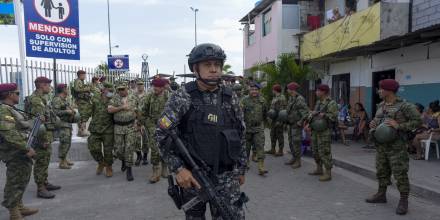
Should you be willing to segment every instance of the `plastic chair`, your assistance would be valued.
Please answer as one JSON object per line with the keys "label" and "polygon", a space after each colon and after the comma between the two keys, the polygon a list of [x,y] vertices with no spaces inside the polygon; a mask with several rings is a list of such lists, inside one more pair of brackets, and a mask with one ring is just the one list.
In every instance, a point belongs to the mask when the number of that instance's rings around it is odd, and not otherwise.
{"label": "plastic chair", "polygon": [[425,160],[427,160],[429,159],[429,155],[431,144],[434,144],[436,148],[437,159],[440,159],[439,149],[439,145],[437,140],[432,141],[432,133],[431,131],[429,138],[421,141],[422,146],[425,146]]}

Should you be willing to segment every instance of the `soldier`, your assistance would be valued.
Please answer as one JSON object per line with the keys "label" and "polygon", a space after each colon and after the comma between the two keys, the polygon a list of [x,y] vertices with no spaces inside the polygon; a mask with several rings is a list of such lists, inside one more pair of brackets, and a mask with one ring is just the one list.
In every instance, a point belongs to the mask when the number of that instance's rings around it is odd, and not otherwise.
{"label": "soldier", "polygon": [[36,89],[31,96],[28,97],[29,103],[29,107],[28,111],[33,115],[45,115],[45,122],[46,132],[38,137],[37,144],[35,148],[36,152],[34,168],[33,172],[34,174],[34,179],[36,183],[38,188],[37,195],[38,198],[51,199],[56,195],[48,191],[51,191],[61,189],[60,186],[53,185],[48,182],[48,169],[50,161],[51,151],[51,144],[53,140],[53,133],[55,129],[55,117],[52,113],[49,105],[43,95],[50,93],[50,86],[51,80],[45,77],[37,77],[34,82]]}
{"label": "soldier", "polygon": [[296,91],[300,86],[295,82],[290,82],[287,87],[290,97],[288,101],[287,108],[287,119],[289,126],[288,134],[289,140],[289,147],[292,154],[292,159],[288,162],[286,162],[286,165],[292,165],[292,168],[295,169],[301,167],[301,148],[302,134],[304,119],[309,115],[309,110],[306,103],[304,98]]}
{"label": "soldier", "polygon": [[265,138],[264,131],[264,127],[263,123],[266,116],[267,110],[266,104],[265,100],[260,94],[261,85],[257,83],[252,83],[250,86],[249,95],[244,97],[241,102],[242,107],[244,116],[244,120],[246,127],[246,147],[247,157],[249,161],[249,159],[251,148],[254,147],[256,156],[252,156],[257,158],[258,164],[259,175],[264,175],[269,172],[265,169],[264,164],[265,155],[264,150]]}
{"label": "soldier", "polygon": [[56,90],[57,96],[53,100],[51,104],[54,111],[57,116],[61,118],[61,123],[59,124],[58,129],[60,139],[59,152],[59,169],[70,169],[74,164],[66,159],[71,146],[72,130],[72,122],[74,122],[75,112],[71,106],[67,99],[67,84],[57,84]]}
{"label": "soldier", "polygon": [[97,96],[99,97],[101,95],[100,86],[101,88],[100,83],[100,78],[98,76],[94,76],[93,78],[92,76],[92,83],[90,87],[91,87],[91,93],[93,96]]}
{"label": "soldier", "polygon": [[32,127],[32,121],[25,121],[24,116],[19,113],[14,106],[19,103],[19,93],[17,85],[14,82],[9,84],[0,84],[0,161],[4,161],[6,164],[6,183],[4,189],[4,200],[1,204],[9,210],[10,218],[12,220],[21,220],[25,216],[36,214],[38,209],[29,208],[24,206],[22,201],[23,195],[29,183],[31,175],[33,162],[31,158],[37,155],[33,148],[26,148],[26,130],[31,129]]}
{"label": "soldier", "polygon": [[[149,147],[147,143],[148,138],[142,123],[140,119],[137,126],[138,126],[136,137],[136,150],[137,158],[135,164],[135,166],[139,166],[142,160],[142,165],[147,165],[148,163],[148,157]],[[135,94],[134,95],[135,98],[139,109],[143,108],[142,107],[142,102],[147,93],[145,91],[145,85],[144,80],[140,79],[136,81],[137,85],[137,89]]]}
{"label": "soldier", "polygon": [[108,113],[107,108],[113,95],[113,85],[109,83],[103,83],[103,89],[101,89],[101,95],[92,98],[92,107],[91,105],[92,118],[90,123],[89,130],[91,134],[88,138],[88,148],[91,154],[94,159],[98,164],[96,172],[97,175],[101,175],[105,167],[105,175],[112,178],[113,174],[112,166],[113,162],[114,134],[113,114]]}
{"label": "soldier", "polygon": [[84,82],[84,81],[86,77],[86,72],[80,69],[77,73],[77,79],[75,79],[73,88],[73,92],[72,94],[75,99],[76,104],[81,117],[81,122],[77,124],[79,128],[78,130],[78,134],[76,134],[80,137],[85,137],[89,135],[86,130],[86,124],[90,116],[90,105],[91,91],[92,93],[91,87]]}
{"label": "soldier", "polygon": [[309,175],[320,175],[319,180],[322,181],[330,181],[331,179],[332,160],[331,149],[331,124],[337,122],[338,106],[336,102],[329,97],[329,93],[330,89],[328,85],[322,84],[318,86],[316,91],[316,95],[319,99],[316,104],[313,112],[310,113],[308,117],[308,121],[310,121],[310,126],[312,130],[312,149],[315,162],[317,167],[315,171],[309,173]]}
{"label": "soldier", "polygon": [[[159,122],[156,132],[156,136],[162,156],[169,166],[171,171],[176,174],[177,183],[183,188],[183,202],[187,202],[194,197],[196,192],[195,188],[201,187],[175,148],[166,144],[169,130],[176,129],[182,140],[190,146],[196,154],[200,156],[200,160],[205,162],[212,170],[212,174],[216,180],[216,189],[223,192],[221,196],[230,203],[235,218],[244,219],[244,212],[240,201],[240,185],[244,184],[247,159],[244,144],[244,129],[243,114],[239,105],[239,101],[235,94],[229,89],[219,85],[223,66],[226,56],[219,46],[212,44],[199,44],[190,53],[188,62],[191,70],[195,73],[197,80],[189,83],[171,95]],[[199,203],[185,213],[187,219],[205,219],[206,203]],[[218,211],[211,205],[211,214],[214,219],[221,219]],[[231,149],[230,154],[226,153],[227,149]]]}
{"label": "soldier", "polygon": [[136,128],[138,109],[138,107],[135,99],[133,95],[129,95],[128,87],[127,83],[119,83],[116,88],[118,94],[112,98],[109,104],[107,109],[109,113],[113,114],[114,126],[114,144],[117,148],[116,150],[118,158],[122,161],[121,171],[126,171],[126,177],[127,181],[132,181],[134,180],[132,172],[133,160],[133,155],[135,150]]}
{"label": "soldier", "polygon": [[175,91],[179,89],[180,87],[176,81],[176,78],[173,76],[171,76],[170,79],[170,87],[172,91]]}
{"label": "soldier", "polygon": [[148,135],[149,147],[151,150],[151,162],[153,166],[153,173],[150,179],[149,178],[150,183],[155,183],[159,181],[161,174],[165,179],[168,175],[168,169],[165,163],[161,162],[161,160],[158,148],[154,138],[155,132],[155,125],[160,117],[170,94],[166,90],[166,79],[157,78],[152,81],[153,88],[153,92],[150,93],[144,98],[141,111],[144,125]]}
{"label": "soldier", "polygon": [[391,175],[393,175],[397,182],[397,187],[400,193],[400,200],[396,210],[396,214],[401,215],[405,215],[408,210],[408,197],[410,188],[408,176],[409,162],[409,158],[407,150],[407,146],[409,143],[408,134],[417,128],[422,124],[421,118],[415,106],[407,102],[396,95],[399,88],[399,83],[392,79],[386,79],[379,82],[380,88],[378,92],[380,97],[383,101],[379,105],[374,119],[371,121],[370,126],[377,151],[376,159],[377,177],[379,185],[378,192],[370,198],[365,201],[369,203],[387,203],[386,194],[387,186],[391,184]]}
{"label": "soldier", "polygon": [[[271,103],[271,107],[270,108],[272,112],[273,110],[275,114],[273,118],[271,118],[271,130],[270,134],[271,138],[271,150],[265,152],[268,154],[272,154],[278,157],[283,156],[284,140],[284,126],[283,122],[279,121],[277,116],[280,111],[286,108],[286,100],[285,96],[281,93],[282,89],[280,85],[279,84],[275,84],[272,88],[272,93],[273,91],[274,96]],[[278,140],[278,152],[276,152],[276,146]]]}

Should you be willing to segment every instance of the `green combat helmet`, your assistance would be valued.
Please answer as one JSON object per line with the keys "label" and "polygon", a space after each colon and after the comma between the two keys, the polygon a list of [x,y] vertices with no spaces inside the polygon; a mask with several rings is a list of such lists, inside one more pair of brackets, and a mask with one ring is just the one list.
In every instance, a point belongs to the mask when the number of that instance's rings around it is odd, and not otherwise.
{"label": "green combat helmet", "polygon": [[374,136],[377,142],[382,143],[382,144],[389,143],[395,140],[397,136],[397,132],[396,129],[393,128],[384,123],[382,123],[375,129]]}
{"label": "green combat helmet", "polygon": [[241,91],[242,89],[242,85],[240,84],[234,84],[232,88],[234,92],[235,91]]}
{"label": "green combat helmet", "polygon": [[278,120],[281,122],[287,122],[288,118],[288,115],[287,110],[281,110],[278,115]]}
{"label": "green combat helmet", "polygon": [[321,132],[327,129],[328,127],[327,121],[323,118],[319,117],[315,117],[317,118],[313,119],[310,125],[313,130],[319,132]]}
{"label": "green combat helmet", "polygon": [[275,120],[276,119],[278,115],[276,110],[272,109],[270,109],[267,113],[268,118],[273,119],[271,120]]}

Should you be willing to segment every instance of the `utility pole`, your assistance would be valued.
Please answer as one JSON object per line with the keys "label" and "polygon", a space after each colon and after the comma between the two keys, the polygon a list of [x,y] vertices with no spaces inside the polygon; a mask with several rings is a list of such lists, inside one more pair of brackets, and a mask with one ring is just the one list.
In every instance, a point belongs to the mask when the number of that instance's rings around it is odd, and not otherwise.
{"label": "utility pole", "polygon": [[197,46],[197,13],[199,10],[199,9],[191,7],[189,8],[194,12],[194,16],[195,22],[194,21],[195,27],[195,46]]}

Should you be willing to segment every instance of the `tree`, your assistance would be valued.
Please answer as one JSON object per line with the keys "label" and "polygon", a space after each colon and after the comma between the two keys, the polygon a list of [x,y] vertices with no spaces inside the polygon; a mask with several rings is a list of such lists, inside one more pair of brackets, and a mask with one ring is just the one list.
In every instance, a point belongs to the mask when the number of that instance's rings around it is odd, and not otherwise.
{"label": "tree", "polygon": [[229,73],[231,68],[232,68],[232,66],[228,64],[225,64],[223,67],[223,72],[225,73]]}
{"label": "tree", "polygon": [[266,81],[266,87],[262,91],[264,95],[267,100],[271,100],[272,96],[272,92],[271,89],[274,84],[280,84],[284,90],[288,83],[294,81],[301,84],[306,80],[308,76],[312,71],[308,66],[302,66],[298,65],[295,59],[295,55],[292,53],[287,53],[279,55],[276,63],[272,63],[258,64],[250,69],[254,76],[258,72],[264,75],[258,81]]}

